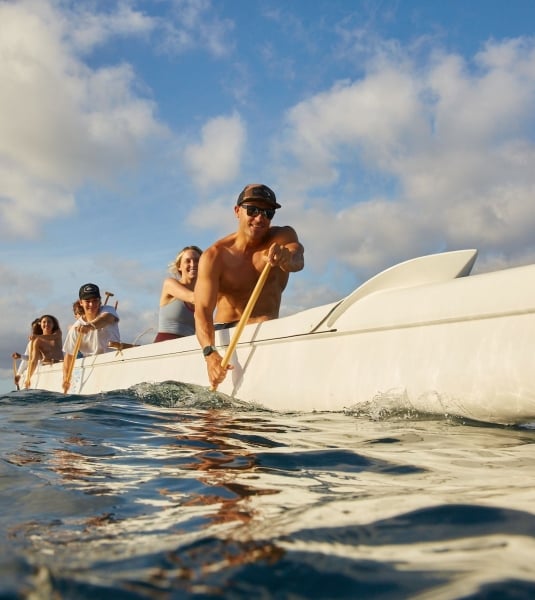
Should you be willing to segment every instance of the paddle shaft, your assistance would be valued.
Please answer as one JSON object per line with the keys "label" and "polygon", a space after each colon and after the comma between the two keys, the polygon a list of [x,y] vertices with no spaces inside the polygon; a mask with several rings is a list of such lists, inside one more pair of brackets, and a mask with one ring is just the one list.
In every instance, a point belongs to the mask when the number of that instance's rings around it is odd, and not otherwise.
{"label": "paddle shaft", "polygon": [[17,359],[13,357],[13,369],[14,381],[16,385],[17,390],[20,390],[20,387],[18,382],[16,378],[17,378]]}
{"label": "paddle shaft", "polygon": [[35,345],[36,339],[30,340],[29,349],[28,361],[27,366],[26,373],[25,388],[29,388],[31,381],[31,377],[32,373],[30,371],[34,356],[35,350]]}
{"label": "paddle shaft", "polygon": [[[65,381],[70,384],[75,362],[80,348],[83,334],[80,331],[76,340],[71,362],[68,366],[67,372],[65,376]],[[66,391],[63,393],[67,393]]]}
{"label": "paddle shaft", "polygon": [[241,336],[243,330],[252,312],[266,281],[271,269],[271,264],[267,262],[258,280],[235,330],[232,338],[221,363],[223,367],[227,366]]}
{"label": "paddle shaft", "polygon": [[[235,329],[231,340],[220,365],[224,368],[229,364],[231,356],[235,349],[241,336],[243,330],[254,308],[266,281],[271,269],[271,264],[267,262],[258,280],[241,317]],[[218,386],[212,386],[212,391],[216,390]]]}

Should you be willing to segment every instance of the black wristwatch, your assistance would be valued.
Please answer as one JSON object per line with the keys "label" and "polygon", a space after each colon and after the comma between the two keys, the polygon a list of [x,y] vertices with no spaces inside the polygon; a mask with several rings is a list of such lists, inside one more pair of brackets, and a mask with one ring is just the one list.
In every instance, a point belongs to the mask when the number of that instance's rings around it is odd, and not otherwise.
{"label": "black wristwatch", "polygon": [[214,346],[211,345],[204,347],[202,351],[205,358],[206,357],[207,357],[214,352],[217,352],[217,350]]}

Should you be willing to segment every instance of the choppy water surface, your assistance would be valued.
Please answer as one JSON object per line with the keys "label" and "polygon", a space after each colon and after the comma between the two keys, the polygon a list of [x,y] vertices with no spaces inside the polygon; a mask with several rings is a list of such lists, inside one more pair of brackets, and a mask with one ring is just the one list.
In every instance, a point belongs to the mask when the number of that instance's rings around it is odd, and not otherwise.
{"label": "choppy water surface", "polygon": [[510,428],[406,414],[281,414],[250,407],[210,392],[178,385],[164,384],[97,396],[63,396],[41,392],[17,392],[1,397],[0,530],[0,598],[250,598],[535,598],[535,492],[533,488],[535,430],[530,426]]}

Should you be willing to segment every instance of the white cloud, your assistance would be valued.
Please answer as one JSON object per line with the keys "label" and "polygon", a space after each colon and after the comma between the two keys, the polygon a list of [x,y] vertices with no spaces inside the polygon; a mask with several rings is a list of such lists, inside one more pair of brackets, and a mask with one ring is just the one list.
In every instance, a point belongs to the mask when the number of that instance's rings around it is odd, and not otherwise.
{"label": "white cloud", "polygon": [[89,51],[98,45],[102,44],[110,39],[119,36],[142,35],[148,35],[158,27],[158,23],[155,18],[134,10],[127,2],[119,2],[116,10],[111,12],[91,13],[83,3],[75,3],[69,15],[70,27],[65,33],[75,48],[83,52]]}
{"label": "white cloud", "polygon": [[170,15],[168,19],[161,19],[159,24],[161,35],[159,46],[162,51],[171,54],[178,54],[191,49],[201,47],[217,57],[227,56],[233,48],[233,43],[229,36],[234,26],[230,19],[219,19],[216,13],[218,3],[214,4],[209,0],[171,0]]}
{"label": "white cloud", "polygon": [[[301,237],[318,240],[343,262],[367,277],[392,258],[403,258],[448,248],[477,247],[490,253],[505,249],[511,263],[535,255],[534,230],[535,146],[533,137],[535,94],[535,44],[534,39],[489,43],[471,64],[454,55],[435,55],[423,65],[411,64],[405,57],[385,56],[359,81],[342,81],[289,109],[286,118],[286,129],[276,145],[284,177],[310,196],[328,185],[329,193],[320,212],[298,221]],[[361,197],[359,174],[368,171],[380,176],[392,190]],[[325,265],[327,261],[314,244],[307,253],[308,265]],[[343,192],[347,187],[356,193],[353,199]],[[326,231],[324,223],[328,219],[335,224]]]}
{"label": "white cloud", "polygon": [[306,171],[305,178],[311,186],[327,185],[336,181],[338,177],[338,164],[346,162],[346,156],[360,154],[360,159],[373,164],[391,161],[409,135],[418,137],[425,126],[424,119],[418,111],[418,87],[410,73],[403,73],[393,65],[358,82],[343,81],[336,84],[329,90],[300,103],[287,112],[287,126],[283,146],[295,160]]}
{"label": "white cloud", "polygon": [[245,126],[239,114],[235,113],[229,117],[218,117],[210,120],[202,127],[200,143],[188,145],[184,152],[184,161],[187,168],[196,185],[202,190],[206,190],[216,184],[222,184],[233,180],[239,172],[244,147],[246,139],[246,131]]}
{"label": "white cloud", "polygon": [[152,136],[159,136],[166,130],[155,120],[153,103],[134,94],[135,77],[129,65],[92,69],[76,59],[74,50],[67,40],[71,25],[67,13],[59,14],[49,2],[22,1],[0,4],[0,113],[3,117],[0,122],[0,231],[5,235],[33,236],[44,220],[73,211],[73,197],[76,187],[88,180],[106,180],[122,169],[133,166],[145,141]]}

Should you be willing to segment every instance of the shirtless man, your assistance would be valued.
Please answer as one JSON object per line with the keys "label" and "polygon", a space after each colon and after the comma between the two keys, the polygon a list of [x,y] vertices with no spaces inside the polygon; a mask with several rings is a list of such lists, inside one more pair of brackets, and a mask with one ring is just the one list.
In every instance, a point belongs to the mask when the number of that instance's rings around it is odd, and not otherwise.
{"label": "shirtless man", "polygon": [[239,320],[267,261],[273,267],[247,323],[260,322],[278,317],[282,294],[287,284],[290,272],[301,271],[304,266],[304,250],[293,228],[286,226],[271,226],[271,220],[280,206],[273,191],[263,184],[248,184],[239,195],[234,210],[238,223],[237,231],[217,241],[204,252],[200,258],[197,282],[195,288],[195,316],[196,334],[206,360],[209,380],[214,387],[223,381],[230,366],[222,367],[222,357],[215,348],[215,329],[234,326]]}

